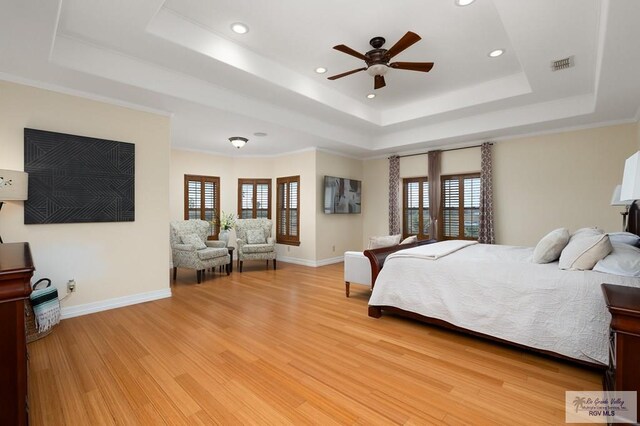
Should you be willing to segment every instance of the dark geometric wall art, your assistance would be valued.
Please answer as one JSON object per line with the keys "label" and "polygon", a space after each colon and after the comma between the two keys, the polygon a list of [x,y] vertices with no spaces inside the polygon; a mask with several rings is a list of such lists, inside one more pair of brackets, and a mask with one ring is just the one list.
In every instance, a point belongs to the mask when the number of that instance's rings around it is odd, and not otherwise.
{"label": "dark geometric wall art", "polygon": [[25,172],[29,172],[28,199],[25,203],[25,224],[112,222],[135,221],[135,144],[25,128],[24,133],[24,150]]}

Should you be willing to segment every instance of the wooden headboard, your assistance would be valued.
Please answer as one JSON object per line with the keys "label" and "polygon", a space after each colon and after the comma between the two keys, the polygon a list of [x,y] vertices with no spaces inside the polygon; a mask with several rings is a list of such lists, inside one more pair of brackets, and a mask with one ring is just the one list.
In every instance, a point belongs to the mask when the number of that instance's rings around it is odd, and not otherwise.
{"label": "wooden headboard", "polygon": [[628,221],[628,231],[635,234],[640,236],[640,209],[636,200],[631,205],[629,210]]}

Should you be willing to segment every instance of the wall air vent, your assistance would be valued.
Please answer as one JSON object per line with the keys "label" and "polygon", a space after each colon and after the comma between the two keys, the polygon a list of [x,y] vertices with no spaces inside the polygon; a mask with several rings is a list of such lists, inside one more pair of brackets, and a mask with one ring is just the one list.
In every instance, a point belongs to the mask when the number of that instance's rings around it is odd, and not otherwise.
{"label": "wall air vent", "polygon": [[569,56],[569,57],[557,60],[551,62],[551,67],[552,71],[557,71],[569,68],[574,66],[574,56]]}

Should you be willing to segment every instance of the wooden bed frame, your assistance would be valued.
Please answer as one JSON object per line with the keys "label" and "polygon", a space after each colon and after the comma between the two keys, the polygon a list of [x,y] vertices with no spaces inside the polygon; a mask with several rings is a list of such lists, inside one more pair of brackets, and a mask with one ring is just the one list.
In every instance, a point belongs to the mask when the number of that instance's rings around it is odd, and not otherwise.
{"label": "wooden bed frame", "polygon": [[[431,317],[424,316],[413,312],[390,306],[374,306],[370,305],[368,308],[368,316],[375,318],[380,318],[383,311],[427,323],[435,325],[463,333],[483,338],[548,356],[565,360],[585,366],[602,370],[607,369],[607,366],[573,358],[550,351],[539,349],[502,339],[496,337],[453,325],[446,321]],[[372,281],[372,289],[379,273],[383,266],[387,256],[394,252],[411,247],[435,242],[435,240],[425,240],[411,245],[395,246],[372,250],[365,250],[364,255],[370,260]],[[635,202],[631,206],[629,211],[628,226],[628,231],[640,236],[640,210]]]}

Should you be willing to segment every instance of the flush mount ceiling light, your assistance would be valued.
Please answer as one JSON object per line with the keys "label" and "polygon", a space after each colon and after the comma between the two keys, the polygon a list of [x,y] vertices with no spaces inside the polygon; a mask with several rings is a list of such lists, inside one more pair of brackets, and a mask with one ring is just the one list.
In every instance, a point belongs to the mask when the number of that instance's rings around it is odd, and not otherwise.
{"label": "flush mount ceiling light", "polygon": [[238,34],[246,34],[249,30],[248,26],[242,23],[238,22],[231,24],[231,27],[232,31]]}
{"label": "flush mount ceiling light", "polygon": [[476,0],[455,0],[455,4],[458,6],[467,6],[473,3]]}
{"label": "flush mount ceiling light", "polygon": [[370,93],[365,96],[369,99],[372,99],[376,97],[377,96],[373,93]]}
{"label": "flush mount ceiling light", "polygon": [[256,132],[255,131],[254,136],[259,137],[263,137],[267,136],[267,133],[263,132]]}
{"label": "flush mount ceiling light", "polygon": [[323,67],[319,67],[315,69],[315,72],[319,74],[323,74],[327,72],[327,69]]}
{"label": "flush mount ceiling light", "polygon": [[496,58],[504,54],[506,50],[502,49],[496,49],[488,53],[488,56],[492,58]]}
{"label": "flush mount ceiling light", "polygon": [[239,149],[243,147],[248,141],[248,139],[243,137],[233,136],[235,137],[230,137],[229,140],[233,146]]}

